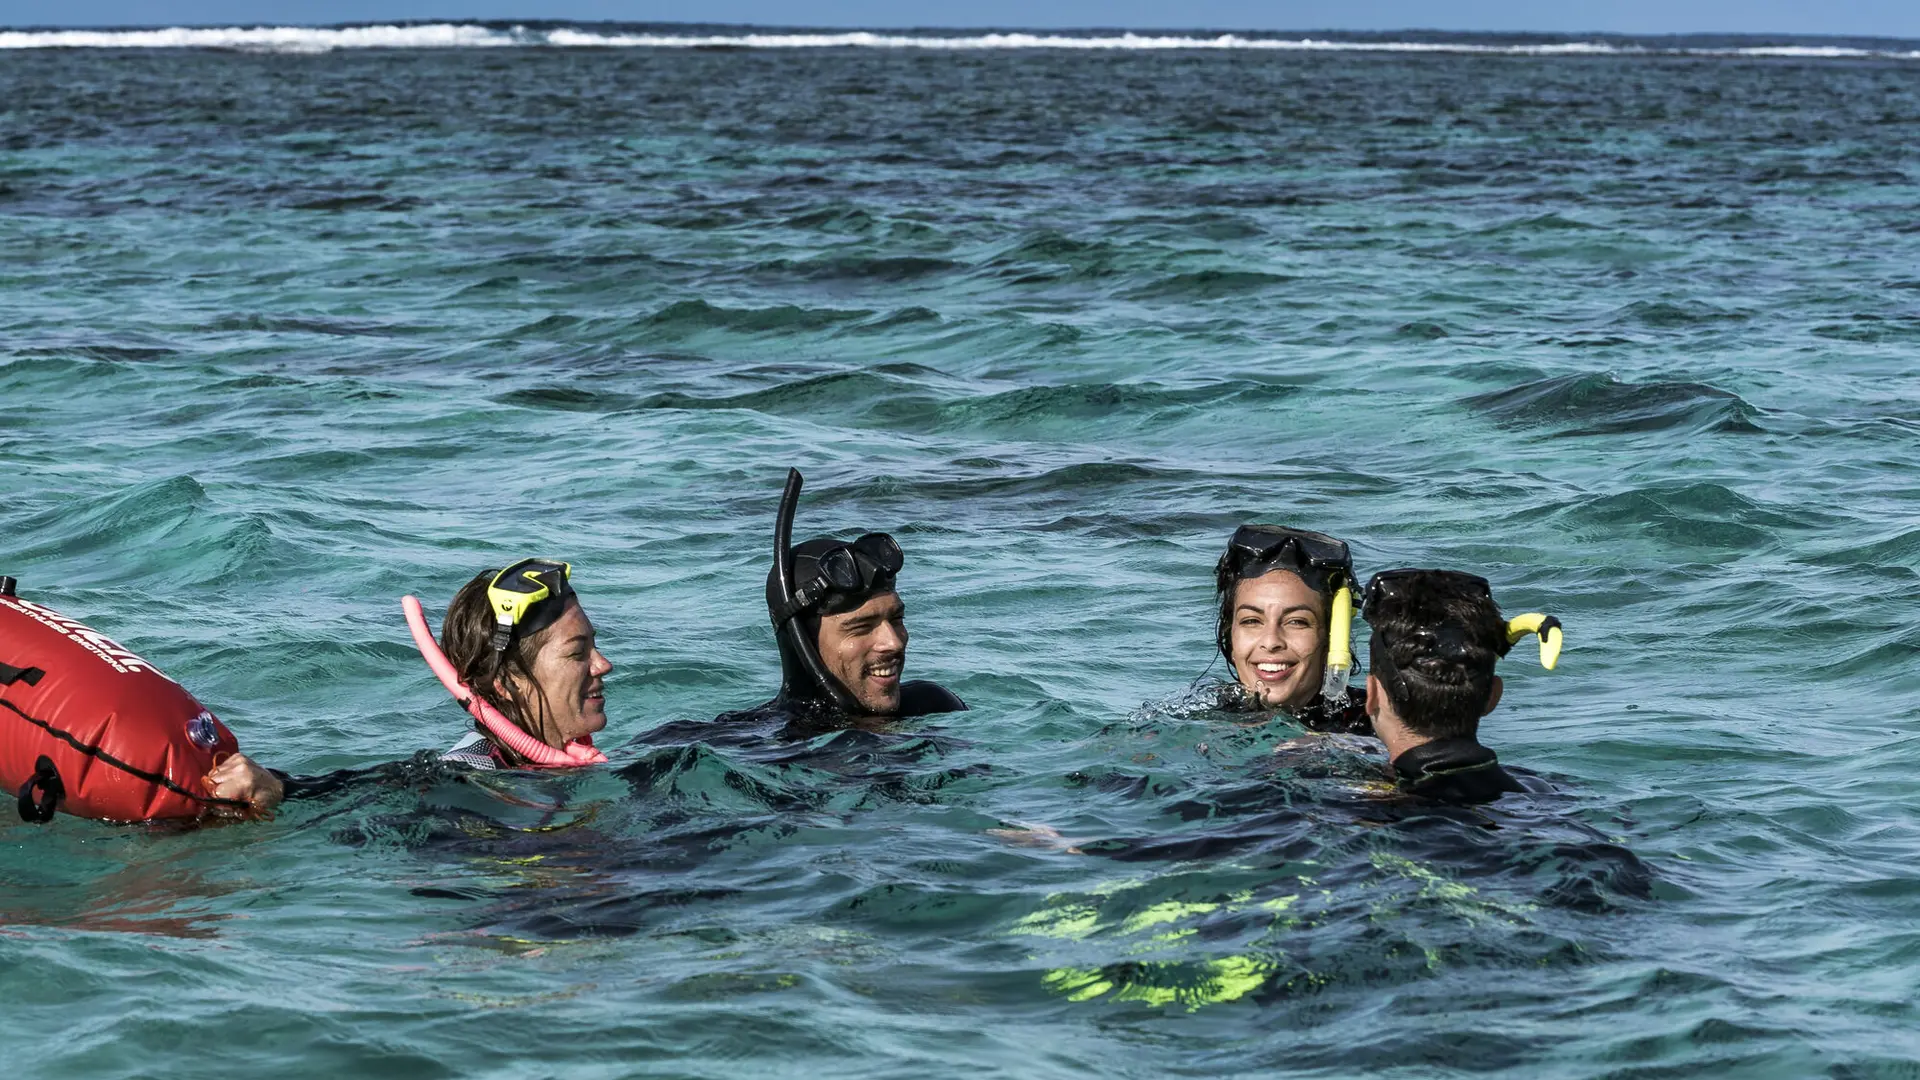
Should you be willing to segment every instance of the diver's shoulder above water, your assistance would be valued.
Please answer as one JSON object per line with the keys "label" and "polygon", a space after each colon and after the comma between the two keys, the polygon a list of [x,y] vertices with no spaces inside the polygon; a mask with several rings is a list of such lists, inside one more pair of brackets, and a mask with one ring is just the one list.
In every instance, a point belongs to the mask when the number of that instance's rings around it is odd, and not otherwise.
{"label": "diver's shoulder above water", "polygon": [[[1509,793],[1524,793],[1532,790],[1517,776],[1499,764],[1496,753],[1472,738],[1438,740],[1421,744],[1400,754],[1391,763],[1398,789],[1404,793],[1451,804],[1476,805],[1492,802]],[[1544,781],[1534,778],[1541,790],[1552,790]]]}
{"label": "diver's shoulder above water", "polygon": [[900,717],[910,717],[969,711],[967,704],[953,692],[937,683],[927,680],[914,680],[901,685]]}

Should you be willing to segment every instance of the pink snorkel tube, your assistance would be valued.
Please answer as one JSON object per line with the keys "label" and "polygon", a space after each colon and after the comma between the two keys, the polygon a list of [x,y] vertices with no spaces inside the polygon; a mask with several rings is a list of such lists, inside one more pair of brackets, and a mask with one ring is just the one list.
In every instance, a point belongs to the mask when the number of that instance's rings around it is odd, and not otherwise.
{"label": "pink snorkel tube", "polygon": [[409,594],[400,600],[414,641],[429,667],[448,691],[485,729],[492,740],[526,759],[532,768],[572,767],[608,762],[607,756],[593,746],[590,736],[574,740],[561,749],[556,749],[532,737],[462,683],[453,666],[433,638],[417,598]]}

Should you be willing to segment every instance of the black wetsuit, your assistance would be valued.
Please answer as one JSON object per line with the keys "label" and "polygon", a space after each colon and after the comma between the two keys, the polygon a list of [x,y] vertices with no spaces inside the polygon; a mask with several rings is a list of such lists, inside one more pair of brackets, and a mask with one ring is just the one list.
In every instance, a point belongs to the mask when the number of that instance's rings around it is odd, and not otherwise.
{"label": "black wetsuit", "polygon": [[283,783],[283,799],[288,801],[326,796],[345,790],[380,784],[413,784],[459,778],[473,768],[457,759],[446,759],[439,751],[421,750],[409,759],[367,766],[346,768],[312,776],[294,776],[280,769],[266,769]]}
{"label": "black wetsuit", "polygon": [[[834,705],[833,695],[818,683],[786,634],[775,632],[783,678],[776,697],[754,708],[724,713],[715,718],[714,724],[759,731],[787,742],[856,726],[861,718]],[[874,717],[878,719],[907,718],[968,710],[968,706],[952,692],[932,681],[912,680],[901,684],[899,709],[890,717]]]}
{"label": "black wetsuit", "polygon": [[1495,752],[1470,739],[1436,740],[1405,751],[1391,762],[1398,788],[1403,792],[1439,802],[1464,806],[1490,803],[1507,794],[1533,790],[1499,765]]}
{"label": "black wetsuit", "polygon": [[[756,707],[723,713],[706,723],[672,723],[647,733],[646,740],[655,743],[664,732],[671,741],[691,735],[699,740],[719,745],[770,737],[780,742],[809,739],[817,735],[857,726],[862,719],[892,720],[968,710],[968,706],[952,692],[932,681],[917,680],[903,683],[899,711],[887,717],[863,717],[848,713],[821,698],[792,697],[784,693]],[[728,730],[746,738],[730,738],[720,733]]]}

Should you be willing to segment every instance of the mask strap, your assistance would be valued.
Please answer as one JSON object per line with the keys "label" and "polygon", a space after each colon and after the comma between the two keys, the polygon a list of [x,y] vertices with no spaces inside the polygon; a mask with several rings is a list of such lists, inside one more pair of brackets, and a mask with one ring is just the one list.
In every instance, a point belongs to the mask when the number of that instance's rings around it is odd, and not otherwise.
{"label": "mask strap", "polygon": [[1537,635],[1540,642],[1540,659],[1543,669],[1555,670],[1563,645],[1563,630],[1561,622],[1556,617],[1539,613],[1529,613],[1512,618],[1507,625],[1507,640],[1510,647],[1529,634]]}

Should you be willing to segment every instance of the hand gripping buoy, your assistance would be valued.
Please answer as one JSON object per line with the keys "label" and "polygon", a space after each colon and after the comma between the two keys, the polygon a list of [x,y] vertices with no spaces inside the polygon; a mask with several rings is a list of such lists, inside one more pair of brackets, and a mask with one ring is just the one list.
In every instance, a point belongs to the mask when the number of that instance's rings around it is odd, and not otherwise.
{"label": "hand gripping buoy", "polygon": [[26,821],[46,822],[58,811],[89,818],[120,821],[197,818],[217,806],[244,808],[245,804],[210,798],[200,782],[219,759],[239,751],[234,735],[184,689],[145,660],[101,634],[50,609],[14,596],[11,579],[0,578],[0,786],[18,797],[18,811]]}

